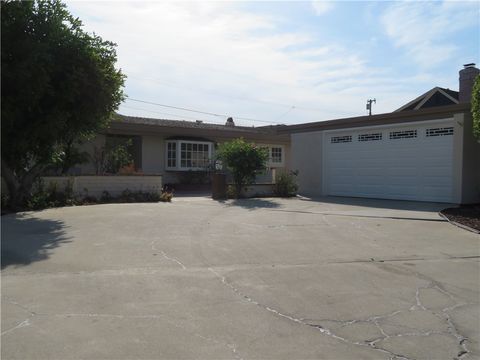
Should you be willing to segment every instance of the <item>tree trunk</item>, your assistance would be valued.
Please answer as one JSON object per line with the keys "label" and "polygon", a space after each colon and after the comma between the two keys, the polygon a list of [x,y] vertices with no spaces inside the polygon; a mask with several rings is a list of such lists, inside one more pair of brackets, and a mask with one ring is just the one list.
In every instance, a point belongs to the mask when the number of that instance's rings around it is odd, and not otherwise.
{"label": "tree trunk", "polygon": [[236,192],[236,196],[237,198],[241,198],[242,196],[242,190],[244,185],[243,180],[243,178],[235,178],[234,176],[234,181]]}
{"label": "tree trunk", "polygon": [[23,208],[27,199],[31,192],[33,184],[35,180],[46,167],[42,164],[36,164],[28,171],[19,176],[10,168],[3,158],[1,164],[2,176],[7,184],[9,199],[8,203],[12,210],[17,211]]}

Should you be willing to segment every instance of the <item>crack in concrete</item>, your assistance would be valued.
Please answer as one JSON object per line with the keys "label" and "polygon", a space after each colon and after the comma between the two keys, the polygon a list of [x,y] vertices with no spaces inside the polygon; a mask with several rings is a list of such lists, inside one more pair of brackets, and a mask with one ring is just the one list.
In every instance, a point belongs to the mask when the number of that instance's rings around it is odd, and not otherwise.
{"label": "crack in concrete", "polygon": [[[443,335],[452,336],[457,339],[461,349],[458,353],[456,359],[460,359],[470,353],[467,345],[468,338],[460,334],[452,320],[448,312],[460,307],[468,305],[472,305],[472,303],[458,302],[455,296],[443,288],[439,283],[434,280],[416,272],[412,272],[418,278],[429,282],[427,285],[417,286],[415,293],[415,303],[409,309],[401,310],[397,310],[384,315],[376,315],[363,319],[346,320],[326,319],[317,320],[317,323],[313,323],[304,318],[299,318],[286,314],[259,302],[247,295],[237,288],[222,275],[211,268],[208,268],[225,286],[245,300],[270,312],[277,316],[284,318],[298,324],[308,326],[319,330],[321,333],[346,343],[358,346],[366,346],[370,348],[390,355],[392,359],[396,359],[411,360],[408,356],[394,352],[378,346],[378,342],[394,337],[427,337],[433,335]],[[388,335],[381,325],[380,321],[408,311],[428,311],[437,317],[447,322],[447,331],[432,330],[424,331],[419,331],[413,327],[411,331]],[[341,324],[340,328],[359,323],[371,323],[379,330],[382,336],[372,341],[364,342],[353,341],[338,335],[333,330],[323,326],[319,323],[327,321]],[[430,308],[420,300],[420,292],[423,289],[434,289],[448,296],[455,304],[442,309],[440,313]]]}
{"label": "crack in concrete", "polygon": [[[15,326],[2,332],[0,336],[4,335],[23,327],[33,325],[30,320],[33,316],[42,317],[55,317],[66,318],[75,317],[98,318],[132,319],[151,319],[155,320],[159,319],[163,320],[177,328],[184,330],[187,330],[178,324],[167,319],[166,320],[166,315],[151,314],[137,315],[115,314],[101,313],[62,313],[52,314],[32,312],[26,307],[12,300],[6,300],[11,303],[31,313],[28,318]],[[232,353],[235,359],[240,360],[244,360],[239,354],[237,350],[236,344],[232,343],[224,342],[208,337],[195,332],[191,335],[213,343],[227,347]]]}
{"label": "crack in concrete", "polygon": [[[155,319],[153,320],[161,319],[171,325],[179,329],[186,330],[185,327],[181,326],[175,322],[168,320],[165,315],[152,314],[140,315],[111,314],[93,313],[67,313],[63,314],[56,314],[50,315],[44,314],[44,316],[67,317],[81,317],[104,318],[131,319]],[[229,343],[220,341],[213,338],[202,335],[196,332],[193,332],[192,335],[207,341],[212,342],[219,345],[226,346],[232,353],[235,359],[239,360],[243,360],[239,354],[238,355],[236,344]]]}
{"label": "crack in concrete", "polygon": [[[418,278],[428,282],[428,285],[416,286],[415,297],[415,303],[407,310],[397,310],[387,314],[371,316],[365,319],[344,320],[328,319],[321,319],[313,323],[304,318],[299,318],[286,314],[259,302],[245,294],[212,268],[208,266],[208,270],[226,286],[245,301],[260,307],[276,316],[283,318],[298,324],[314,328],[323,334],[348,344],[365,347],[387,354],[393,359],[411,360],[410,358],[378,346],[378,342],[394,337],[420,336],[443,335],[449,335],[456,338],[461,348],[456,359],[460,359],[470,353],[467,345],[468,339],[459,333],[448,312],[460,307],[473,304],[464,302],[458,303],[455,296],[446,290],[436,281],[424,275],[413,271],[409,271]],[[431,330],[427,331],[415,331],[389,335],[383,328],[379,322],[384,319],[391,317],[406,311],[429,311],[439,318],[446,321],[448,332]],[[11,303],[30,313],[29,317],[13,327],[2,332],[1,336],[20,328],[32,325],[30,319],[34,316],[86,317],[105,317],[125,319],[163,319],[174,326],[183,329],[180,325],[169,321],[162,315],[136,315],[81,313],[59,314],[50,315],[37,313],[13,300],[6,298]],[[339,335],[319,323],[326,321],[340,323],[340,328],[359,323],[371,323],[379,330],[382,336],[371,341],[353,341]],[[448,296],[455,304],[442,309],[440,313],[429,308],[421,302],[420,293],[421,289],[434,289]],[[241,360],[235,344],[227,343],[195,333],[193,335],[208,341],[226,346],[237,360]],[[151,244],[152,250],[161,253],[165,259],[172,261],[181,266],[183,271],[187,269],[185,265],[178,260],[169,256],[164,252],[156,249],[154,240]]]}
{"label": "crack in concrete", "polygon": [[[471,305],[471,303],[467,303],[463,302],[458,303],[456,297],[452,294],[446,290],[436,281],[421,274],[414,272],[417,277],[429,281],[428,285],[421,287],[417,287],[416,293],[416,297],[417,305],[423,310],[428,310],[430,311],[439,318],[445,320],[447,323],[448,334],[456,338],[458,343],[462,350],[457,354],[457,359],[459,359],[466,355],[470,353],[470,351],[467,346],[468,338],[460,334],[458,330],[453,322],[449,313],[448,312],[462,306]],[[421,289],[434,289],[444,294],[450,298],[455,304],[451,306],[443,308],[440,313],[429,308],[423,304],[420,299],[418,294]]]}
{"label": "crack in concrete", "polygon": [[2,336],[15,330],[24,327],[29,326],[31,325],[30,318],[34,315],[30,315],[29,317],[15,326],[2,332],[1,332],[0,336]]}
{"label": "crack in concrete", "polygon": [[[392,359],[412,360],[411,359],[403,355],[395,353],[371,344],[351,341],[334,333],[331,330],[320,325],[313,324],[306,322],[300,318],[296,318],[287,314],[285,314],[277,310],[255,300],[251,297],[243,293],[231,283],[227,281],[226,277],[221,275],[211,268],[207,269],[214,274],[223,284],[236,294],[243,298],[246,301],[262,308],[275,315],[304,326],[308,326],[314,328],[323,334],[348,344],[365,347],[390,355]],[[375,316],[371,318],[379,318],[379,316]],[[390,314],[387,316],[394,316]]]}
{"label": "crack in concrete", "polygon": [[163,251],[160,250],[155,247],[155,241],[152,241],[151,244],[151,248],[153,251],[160,252],[161,255],[166,259],[170,261],[172,261],[176,263],[180,266],[181,266],[182,270],[186,270],[187,269],[185,265],[177,259],[169,256]]}
{"label": "crack in concrete", "polygon": [[14,331],[21,328],[26,327],[31,325],[31,318],[38,315],[37,313],[31,310],[27,307],[22,305],[15,301],[9,298],[5,297],[4,296],[5,301],[6,301],[11,304],[16,306],[29,313],[29,315],[27,318],[16,325],[0,333],[0,337],[4,335]]}

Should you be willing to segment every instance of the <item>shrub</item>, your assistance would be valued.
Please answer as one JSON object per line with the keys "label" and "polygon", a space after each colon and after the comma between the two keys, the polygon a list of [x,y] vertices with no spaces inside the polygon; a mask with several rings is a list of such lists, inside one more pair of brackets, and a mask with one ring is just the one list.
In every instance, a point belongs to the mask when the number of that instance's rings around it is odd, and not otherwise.
{"label": "shrub", "polygon": [[480,140],[480,76],[479,74],[476,78],[472,91],[471,104],[471,109],[473,120],[473,133],[479,142]]}
{"label": "shrub", "polygon": [[237,194],[236,188],[234,186],[230,185],[227,186],[227,190],[226,192],[227,198],[232,199],[230,198],[235,198]]}
{"label": "shrub", "polygon": [[162,189],[160,195],[157,191],[149,192],[125,190],[118,196],[112,196],[108,191],[104,191],[101,196],[97,198],[88,194],[88,189],[84,189],[85,195],[79,198],[74,196],[72,183],[69,181],[63,190],[59,190],[57,183],[52,181],[46,189],[43,179],[39,179],[27,204],[27,210],[38,210],[55,207],[82,205],[89,205],[103,203],[124,203],[161,202],[170,202],[173,197],[173,191],[169,189]]}
{"label": "shrub", "polygon": [[239,197],[244,186],[253,183],[257,174],[258,173],[265,170],[268,157],[268,150],[255,146],[255,144],[246,142],[244,139],[240,138],[221,144],[218,149],[218,159],[222,161],[226,166],[228,170],[232,173],[236,191],[236,196]]}
{"label": "shrub", "polygon": [[129,165],[133,163],[133,157],[129,150],[132,145],[131,138],[123,144],[119,144],[109,149],[105,152],[105,170],[109,173],[115,174],[119,172],[120,169]]}
{"label": "shrub", "polygon": [[275,190],[276,195],[283,197],[291,197],[296,195],[298,190],[298,185],[296,181],[296,176],[298,175],[298,171],[292,171],[290,172],[283,172],[277,175],[276,179]]}
{"label": "shrub", "polygon": [[76,205],[77,201],[73,193],[73,187],[71,182],[69,180],[63,190],[59,190],[57,182],[51,182],[46,189],[42,179],[38,179],[33,191],[27,203],[27,209],[32,210],[38,210],[47,208]]}
{"label": "shrub", "polygon": [[103,191],[101,197],[100,196],[100,201],[106,203],[111,202],[113,198],[111,194],[107,191]]}
{"label": "shrub", "polygon": [[164,202],[171,202],[171,201],[173,197],[173,189],[166,185],[162,189],[160,197],[160,200]]}
{"label": "shrub", "polygon": [[131,152],[132,140],[130,139],[123,143],[117,144],[106,144],[109,146],[95,147],[91,159],[94,166],[96,175],[101,175],[106,173],[115,174],[119,173],[120,171],[124,174],[130,174],[135,172],[133,161],[133,156]]}

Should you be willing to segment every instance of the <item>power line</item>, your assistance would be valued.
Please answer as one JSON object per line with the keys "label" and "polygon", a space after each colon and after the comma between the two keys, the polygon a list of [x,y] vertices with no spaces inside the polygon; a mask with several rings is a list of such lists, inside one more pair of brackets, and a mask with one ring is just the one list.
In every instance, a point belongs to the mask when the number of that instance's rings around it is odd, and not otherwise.
{"label": "power line", "polygon": [[214,95],[241,101],[258,103],[284,107],[291,107],[292,105],[263,100],[259,100],[247,98],[246,97],[234,96],[229,95],[210,90],[204,89],[194,89],[190,87],[177,85],[178,84],[174,84],[167,82],[157,80],[159,79],[151,78],[141,77],[129,75],[128,77],[134,79],[150,81],[165,87],[169,87],[174,88],[185,90],[192,92],[196,92],[207,93]]}
{"label": "power line", "polygon": [[140,108],[130,107],[131,106],[122,105],[123,108],[148,112],[157,114],[171,116],[183,119],[185,118],[195,120],[199,120],[207,122],[212,120],[207,120],[199,118],[184,115],[172,114],[174,113],[159,112],[157,111]]}
{"label": "power line", "polygon": [[[190,112],[203,114],[213,116],[225,118],[229,117],[228,115],[202,111],[198,110],[170,105],[153,102],[127,97],[127,100],[143,103],[153,105],[164,107]],[[233,116],[237,119],[251,121],[266,123],[274,124],[278,124],[277,122],[257,119],[252,118]]]}
{"label": "power line", "polygon": [[276,119],[278,122],[278,120],[286,115],[296,108],[295,106],[290,106],[292,107],[285,112],[277,117]]}
{"label": "power line", "polygon": [[153,105],[165,107],[180,110],[208,115],[219,117],[228,117],[225,115],[219,114],[197,110],[190,109],[186,108],[169,105],[163,104],[147,101],[136,99],[135,99],[128,97],[127,100],[143,103]]}
{"label": "power line", "polygon": [[[234,96],[224,94],[214,91],[203,89],[199,89],[197,90],[190,87],[174,84],[167,82],[161,81],[155,78],[142,77],[129,75],[128,77],[140,80],[144,80],[153,82],[162,86],[186,90],[192,92],[199,92],[203,93],[207,92],[213,95],[229,98],[242,101],[273,105],[283,107],[290,108],[290,112],[292,107],[298,110],[301,110],[317,112],[324,112],[325,109],[306,107],[270,101],[252,99],[244,97]],[[300,87],[292,87],[294,88],[305,89]],[[288,86],[283,85],[287,88]]]}

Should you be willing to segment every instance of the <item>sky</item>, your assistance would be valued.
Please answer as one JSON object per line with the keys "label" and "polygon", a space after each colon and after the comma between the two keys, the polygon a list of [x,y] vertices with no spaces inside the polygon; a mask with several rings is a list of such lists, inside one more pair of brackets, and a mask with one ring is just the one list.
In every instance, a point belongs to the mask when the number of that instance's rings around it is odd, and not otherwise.
{"label": "sky", "polygon": [[292,124],[366,115],[366,100],[375,99],[373,114],[391,112],[435,86],[458,90],[458,71],[467,63],[480,63],[480,1],[419,1],[397,2],[371,1],[240,2],[88,1],[69,1],[67,6],[71,13],[82,20],[85,29],[117,44],[118,66],[127,77],[125,88],[127,99],[118,110],[120,114],[144,117],[222,123],[231,115],[238,126],[261,126],[273,124]]}

